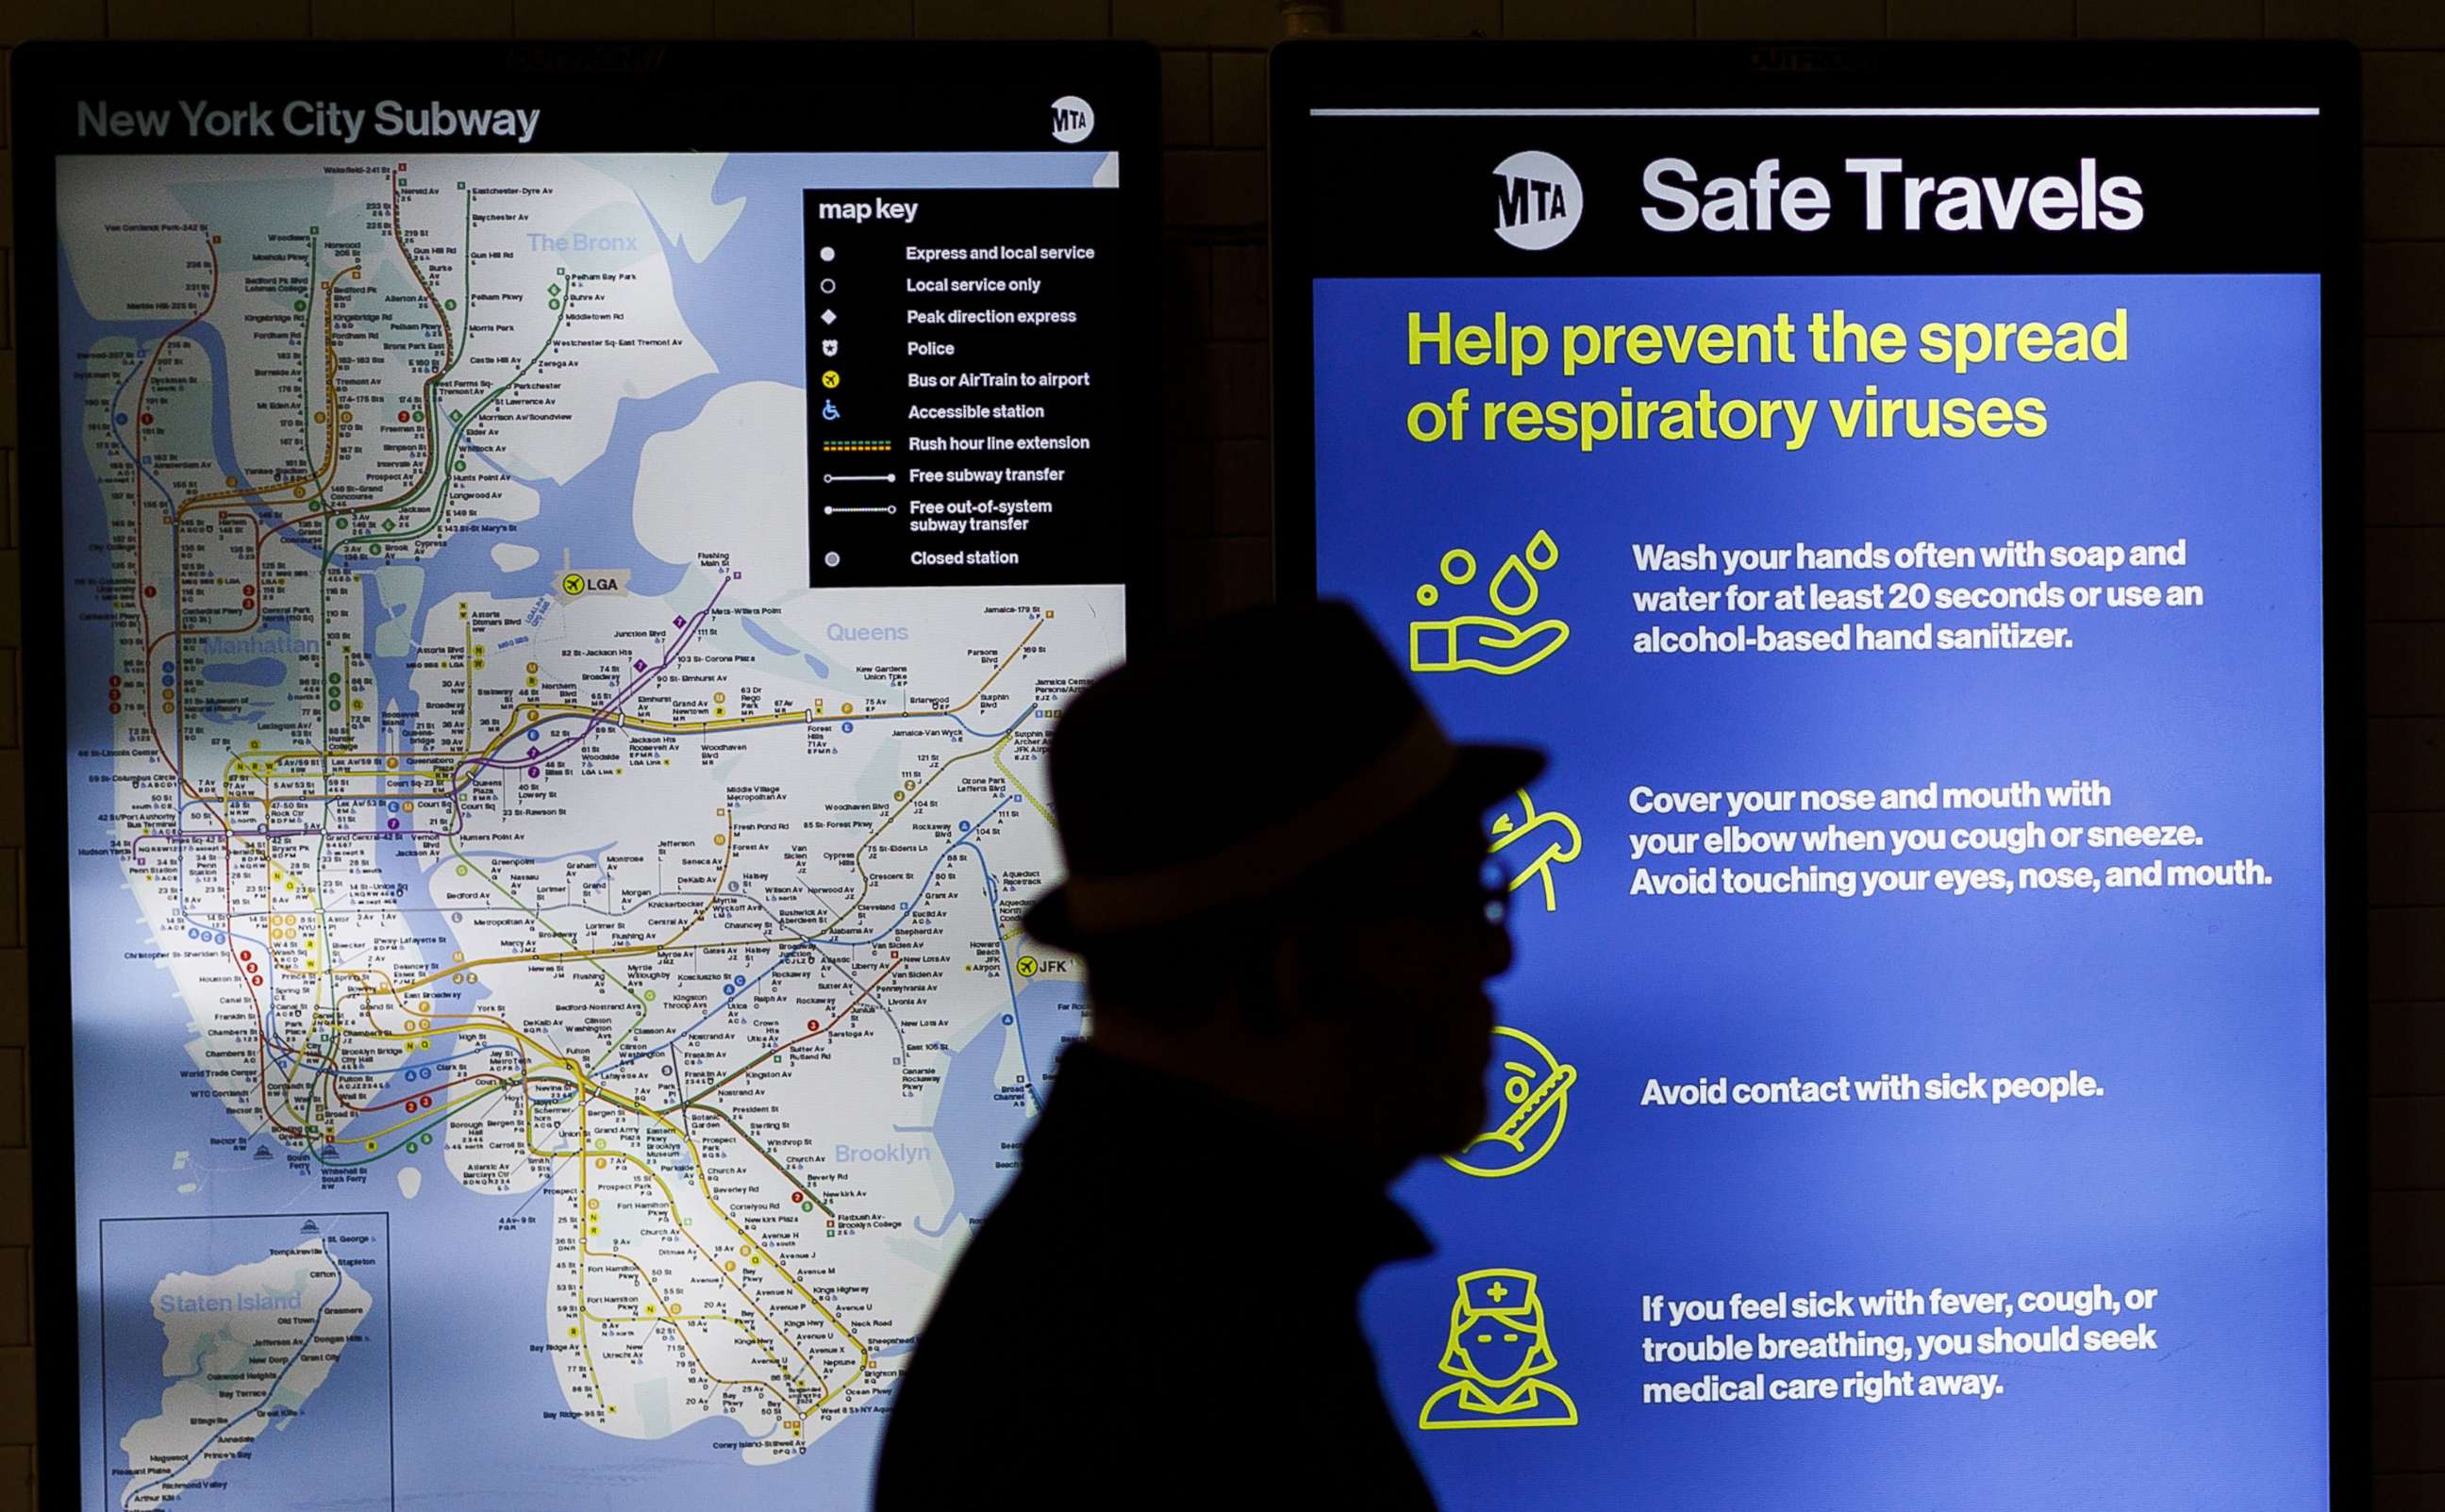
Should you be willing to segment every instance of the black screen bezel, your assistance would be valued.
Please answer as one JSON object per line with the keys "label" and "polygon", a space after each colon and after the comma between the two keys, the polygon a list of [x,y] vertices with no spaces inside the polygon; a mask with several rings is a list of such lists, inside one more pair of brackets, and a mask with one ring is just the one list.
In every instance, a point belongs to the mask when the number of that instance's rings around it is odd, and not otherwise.
{"label": "black screen bezel", "polygon": [[[1164,630],[1160,432],[1162,353],[1155,307],[1161,196],[1157,53],[1143,43],[1090,42],[600,43],[32,43],[13,49],[10,79],[15,191],[21,561],[26,651],[21,670],[27,783],[27,924],[29,940],[65,943],[70,925],[64,668],[65,569],[60,513],[57,159],[76,155],[487,152],[487,140],[369,141],[353,146],[297,140],[80,140],[73,116],[78,99],[104,95],[113,106],[158,106],[202,96],[233,103],[237,90],[198,85],[197,80],[315,80],[314,84],[246,91],[270,104],[305,97],[363,106],[386,98],[418,103],[444,93],[450,103],[541,107],[545,115],[527,152],[1056,151],[1047,108],[1055,97],[1076,93],[1095,105],[1094,132],[1079,149],[1121,153],[1120,197],[1128,254],[1098,272],[1116,282],[1121,308],[1146,312],[1122,338],[1129,399],[1117,469],[1126,479],[1125,637],[1132,649],[1152,644]],[[80,1210],[76,1186],[72,982],[65,950],[28,950],[29,1065],[53,1069],[28,1078],[28,1125],[43,1130],[32,1175],[36,1429],[44,1505],[83,1508],[92,1478],[83,1459],[77,1238],[99,1216]]]}
{"label": "black screen bezel", "polygon": [[[2255,213],[2298,219],[2286,237],[2300,270],[2320,275],[2322,521],[2324,765],[2329,1506],[2364,1506],[2373,1493],[2370,1260],[2368,1227],[2368,965],[2359,934],[2366,915],[2368,849],[2362,409],[2361,68],[2358,49],[2345,42],[1886,43],[1383,42],[1315,38],[1278,45],[1269,63],[1275,593],[1284,603],[1316,596],[1313,284],[1323,261],[1312,215],[1318,108],[1555,110],[1558,107],[1660,106],[1702,108],[1854,105],[1944,107],[2314,106],[2311,185],[2268,189]],[[2254,254],[2234,243],[2208,252],[2215,266],[2245,266]],[[2042,245],[2015,271],[2065,271]],[[1802,249],[1790,247],[1788,271],[1808,272]]]}

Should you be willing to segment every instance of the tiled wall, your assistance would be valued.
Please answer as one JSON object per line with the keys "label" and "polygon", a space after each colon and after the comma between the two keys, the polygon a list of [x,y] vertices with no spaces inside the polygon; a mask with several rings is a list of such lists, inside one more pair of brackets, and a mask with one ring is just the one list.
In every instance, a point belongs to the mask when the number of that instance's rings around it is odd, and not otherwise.
{"label": "tiled wall", "polygon": [[[1540,37],[2346,36],[2365,48],[2371,864],[2370,959],[2374,1164],[2365,1207],[2375,1248],[2375,1437],[2381,1509],[2445,1509],[2445,0],[1346,0],[1327,9],[1350,33]],[[1250,602],[1269,592],[1263,50],[1282,27],[1274,0],[0,0],[0,46],[31,37],[1129,37],[1162,48],[1166,159],[1163,289],[1170,349],[1165,502],[1169,588],[1182,619]],[[36,1136],[29,1125],[20,719],[13,309],[0,313],[0,1512],[34,1504],[28,1175]],[[0,258],[14,275],[7,207],[12,173],[0,158]],[[2339,921],[2338,948],[2351,948],[2355,924]]]}

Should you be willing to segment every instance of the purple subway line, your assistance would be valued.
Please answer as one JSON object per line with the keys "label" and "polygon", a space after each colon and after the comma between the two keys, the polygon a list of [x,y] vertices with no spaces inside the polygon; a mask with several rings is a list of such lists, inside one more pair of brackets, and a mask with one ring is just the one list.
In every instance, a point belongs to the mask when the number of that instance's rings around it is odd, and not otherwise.
{"label": "purple subway line", "polygon": [[[692,618],[674,622],[679,633],[658,663],[642,664],[630,681],[602,706],[586,714],[584,727],[548,750],[534,750],[522,758],[508,760],[492,756],[462,758],[454,769],[476,768],[440,793],[454,803],[454,827],[442,830],[411,828],[355,831],[335,831],[307,827],[279,830],[265,828],[205,831],[174,831],[171,834],[143,837],[184,843],[189,841],[224,842],[233,834],[247,834],[258,838],[290,838],[316,834],[329,838],[366,838],[457,837],[464,823],[456,811],[457,800],[468,786],[480,777],[482,768],[532,766],[563,755],[606,724],[625,701],[673,664],[713,611],[736,573],[722,577],[706,606]],[[344,800],[324,798],[326,804]]]}

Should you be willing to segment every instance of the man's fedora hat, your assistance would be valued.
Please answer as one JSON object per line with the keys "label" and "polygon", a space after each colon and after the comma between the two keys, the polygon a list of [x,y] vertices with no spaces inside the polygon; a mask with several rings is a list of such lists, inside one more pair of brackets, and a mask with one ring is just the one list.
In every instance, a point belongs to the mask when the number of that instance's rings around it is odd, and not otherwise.
{"label": "man's fedora hat", "polygon": [[1060,717],[1049,746],[1050,782],[1069,879],[1034,902],[1023,921],[1028,933],[1056,948],[1083,947],[1095,939],[1159,927],[1277,893],[1320,865],[1440,804],[1481,812],[1542,771],[1544,756],[1527,747],[1454,744],[1355,610],[1332,602],[1251,610],[1216,621],[1103,677],[1077,695]]}

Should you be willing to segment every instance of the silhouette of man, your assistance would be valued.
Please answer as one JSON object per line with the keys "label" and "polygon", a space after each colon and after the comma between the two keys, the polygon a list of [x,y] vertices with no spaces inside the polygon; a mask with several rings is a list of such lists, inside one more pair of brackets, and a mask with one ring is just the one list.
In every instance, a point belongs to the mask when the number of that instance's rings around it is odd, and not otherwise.
{"label": "silhouette of man", "polygon": [[1063,1055],[1015,1178],[951,1275],[897,1391],[878,1465],[877,1512],[974,1505],[1428,1509],[1434,1503],[1388,1408],[1356,1315],[1358,1290],[1375,1267],[1431,1247],[1385,1188],[1414,1159],[1460,1149],[1482,1127],[1493,1013],[1483,984],[1510,962],[1500,875],[1489,879],[1483,812],[1542,768],[1531,750],[1451,744],[1354,611],[1325,605],[1258,610],[1222,621],[1107,676],[1077,696],[1055,727],[1049,766],[1069,878],[1028,910],[1027,932],[1084,959],[1091,1033]]}

